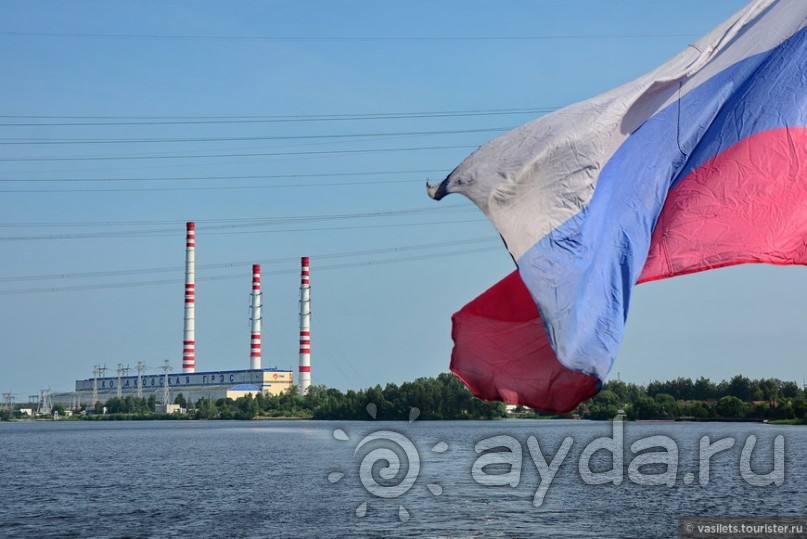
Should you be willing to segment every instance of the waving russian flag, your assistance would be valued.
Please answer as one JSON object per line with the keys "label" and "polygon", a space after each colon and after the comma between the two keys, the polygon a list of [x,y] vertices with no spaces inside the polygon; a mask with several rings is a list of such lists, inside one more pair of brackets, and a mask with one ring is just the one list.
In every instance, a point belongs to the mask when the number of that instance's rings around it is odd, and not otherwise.
{"label": "waving russian flag", "polygon": [[434,199],[459,192],[473,201],[494,223],[519,269],[454,314],[452,369],[478,397],[564,413],[598,392],[613,363],[621,343],[633,286],[637,283],[742,263],[807,264],[807,0],[760,0],[754,2],[662,66],[625,86],[543,117],[485,144],[460,164],[440,185],[428,187]]}

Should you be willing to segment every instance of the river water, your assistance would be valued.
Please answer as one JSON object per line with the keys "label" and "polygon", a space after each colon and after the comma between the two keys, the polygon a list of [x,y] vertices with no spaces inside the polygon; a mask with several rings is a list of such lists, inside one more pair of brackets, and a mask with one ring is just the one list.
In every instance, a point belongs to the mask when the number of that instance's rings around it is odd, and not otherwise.
{"label": "river water", "polygon": [[[121,538],[174,537],[184,538],[353,537],[676,537],[678,515],[798,515],[807,513],[807,427],[736,423],[628,423],[614,422],[506,420],[500,421],[393,422],[271,421],[28,422],[0,423],[0,538]],[[596,451],[581,475],[580,466],[586,446],[603,436],[618,441],[621,428],[623,465],[614,467],[614,455],[607,450]],[[558,453],[558,470],[537,507],[534,499],[541,480],[535,461],[537,446],[548,464]],[[709,444],[730,437],[735,445],[710,458],[710,473],[702,478],[701,443],[705,435]],[[631,462],[647,452],[664,457],[664,462],[631,469]],[[753,438],[749,469],[758,476],[742,476],[742,452]],[[769,485],[752,484],[776,480],[776,436],[785,444],[778,458],[784,477]],[[588,484],[609,469],[618,483]],[[646,484],[653,474],[664,474],[671,486]],[[642,450],[631,444],[642,441],[651,448]]]}

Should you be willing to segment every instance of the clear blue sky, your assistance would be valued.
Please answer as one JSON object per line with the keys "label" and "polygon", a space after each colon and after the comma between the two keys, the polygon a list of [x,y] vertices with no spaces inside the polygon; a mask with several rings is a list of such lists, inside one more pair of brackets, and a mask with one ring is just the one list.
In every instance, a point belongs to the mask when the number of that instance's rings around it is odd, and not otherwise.
{"label": "clear blue sky", "polygon": [[[298,257],[312,256],[313,382],[345,389],[431,376],[449,369],[451,314],[513,269],[511,260],[482,214],[460,195],[437,204],[426,197],[423,182],[442,178],[478,145],[549,110],[601,93],[658,65],[741,7],[742,0],[610,1],[595,0],[390,2],[349,1],[167,0],[5,0],[0,6],[0,192],[0,391],[12,391],[20,398],[44,388],[71,390],[74,379],[90,377],[93,365],[181,363],[184,221],[197,220],[197,370],[231,369],[248,367],[249,264],[264,262],[264,365],[296,368],[297,356]],[[801,381],[807,370],[803,343],[807,281],[804,269],[744,266],[642,285],[634,296],[625,342],[610,376],[636,382],[682,376],[722,379],[737,374]]]}

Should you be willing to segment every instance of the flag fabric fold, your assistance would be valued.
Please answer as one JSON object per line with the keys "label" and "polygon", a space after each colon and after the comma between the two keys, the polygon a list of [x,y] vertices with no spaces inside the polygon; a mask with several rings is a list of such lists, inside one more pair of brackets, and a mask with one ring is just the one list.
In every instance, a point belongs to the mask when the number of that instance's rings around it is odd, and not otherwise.
{"label": "flag fabric fold", "polygon": [[634,284],[741,263],[807,264],[807,3],[800,0],[757,0],[665,64],[634,81],[605,94],[547,115],[489,142],[468,157],[440,185],[429,188],[436,200],[452,192],[466,195],[493,221],[519,269],[454,315],[452,369],[478,396],[558,412],[568,411],[597,392],[615,360],[622,338]]}

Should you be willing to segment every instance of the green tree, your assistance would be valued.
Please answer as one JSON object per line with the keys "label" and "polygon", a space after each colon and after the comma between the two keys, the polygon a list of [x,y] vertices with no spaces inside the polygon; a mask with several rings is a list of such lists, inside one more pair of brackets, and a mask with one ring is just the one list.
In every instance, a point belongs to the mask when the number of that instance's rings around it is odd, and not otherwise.
{"label": "green tree", "polygon": [[771,416],[771,409],[770,405],[766,402],[759,402],[752,405],[748,405],[747,408],[748,409],[746,414],[748,417],[763,418],[767,418]]}
{"label": "green tree", "polygon": [[686,415],[694,417],[701,418],[707,418],[713,416],[714,412],[711,408],[707,407],[703,402],[699,401],[695,401],[690,404],[688,411]]}
{"label": "green tree", "polygon": [[778,400],[780,397],[780,391],[783,385],[781,380],[773,378],[758,381],[757,385],[761,393],[760,398],[754,400],[766,400],[770,402]]}
{"label": "green tree", "polygon": [[669,418],[677,417],[679,414],[679,409],[677,401],[672,395],[664,393],[655,394],[655,398],[657,409],[657,414],[662,417]]}
{"label": "green tree", "polygon": [[750,379],[741,375],[735,375],[728,383],[725,393],[725,395],[735,397],[740,400],[746,402],[750,401],[752,398],[752,384]]}
{"label": "green tree", "polygon": [[727,418],[738,418],[744,416],[745,403],[739,398],[732,395],[721,398],[718,402],[716,408],[717,415]]}
{"label": "green tree", "polygon": [[782,382],[780,390],[782,397],[789,398],[795,398],[801,396],[807,398],[807,396],[799,389],[798,385],[794,382]]}
{"label": "green tree", "polygon": [[640,395],[645,394],[644,389],[637,385],[619,380],[608,380],[603,386],[603,391],[610,391],[615,394],[619,402],[624,404],[625,403],[634,402]]}
{"label": "green tree", "polygon": [[263,392],[260,392],[256,394],[255,398],[259,411],[264,409],[265,403],[265,396]]}
{"label": "green tree", "polygon": [[594,420],[604,420],[613,419],[618,413],[619,408],[615,405],[611,405],[603,403],[593,403],[589,409],[588,418]]}
{"label": "green tree", "polygon": [[794,417],[800,419],[807,419],[807,401],[802,398],[791,399],[791,407],[793,411]]}
{"label": "green tree", "polygon": [[630,419],[656,419],[658,416],[658,408],[656,400],[646,395],[643,395],[638,398],[632,407],[632,411],[633,417]]}
{"label": "green tree", "polygon": [[716,400],[719,396],[717,386],[708,379],[709,378],[701,377],[694,382],[693,391],[693,399],[702,401],[711,400]]}
{"label": "green tree", "polygon": [[215,403],[210,398],[202,397],[197,401],[194,416],[197,419],[213,419],[219,416]]}

